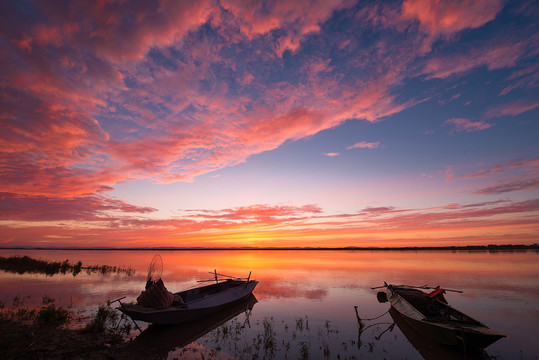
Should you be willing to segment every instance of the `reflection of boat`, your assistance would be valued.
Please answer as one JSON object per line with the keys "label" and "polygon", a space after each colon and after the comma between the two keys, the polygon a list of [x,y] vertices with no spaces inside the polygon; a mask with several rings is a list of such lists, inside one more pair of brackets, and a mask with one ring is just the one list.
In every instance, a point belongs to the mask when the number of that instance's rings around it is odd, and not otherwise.
{"label": "reflection of boat", "polygon": [[124,359],[159,359],[166,358],[168,353],[174,350],[185,346],[189,344],[230,320],[245,311],[251,311],[257,300],[253,294],[249,294],[246,298],[242,299],[214,314],[199,320],[184,323],[176,325],[151,325],[135,339],[113,354],[113,358]]}
{"label": "reflection of boat", "polygon": [[482,348],[465,348],[457,346],[450,346],[437,343],[433,341],[424,334],[415,329],[395,308],[391,307],[389,313],[396,324],[408,340],[421,355],[426,360],[450,360],[459,359],[476,360],[491,359]]}
{"label": "reflection of boat", "polygon": [[218,281],[214,284],[195,288],[180,292],[174,294],[175,302],[171,305],[164,308],[155,308],[145,307],[135,303],[123,304],[118,309],[134,319],[156,324],[177,324],[197,320],[213,314],[250,295],[251,295],[258,282],[257,280],[227,279],[223,281]]}
{"label": "reflection of boat", "polygon": [[415,287],[386,284],[390,296],[389,300],[392,307],[414,328],[432,340],[440,344],[470,348],[485,348],[505,335],[491,329],[482,323],[448,305],[443,296],[444,290],[439,288],[428,294]]}

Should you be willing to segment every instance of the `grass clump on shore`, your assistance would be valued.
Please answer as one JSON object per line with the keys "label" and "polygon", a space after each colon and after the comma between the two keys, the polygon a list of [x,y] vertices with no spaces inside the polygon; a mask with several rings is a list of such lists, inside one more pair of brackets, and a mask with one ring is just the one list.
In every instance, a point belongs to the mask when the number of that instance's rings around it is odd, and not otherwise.
{"label": "grass clump on shore", "polygon": [[65,309],[61,307],[55,307],[54,300],[44,295],[41,307],[31,308],[25,306],[25,298],[16,297],[13,301],[14,308],[6,308],[2,302],[0,305],[0,321],[5,322],[17,323],[29,326],[36,326],[59,327],[68,324],[73,317],[74,313],[71,309]]}
{"label": "grass clump on shore", "polygon": [[121,346],[127,340],[125,335],[130,333],[131,328],[129,324],[119,327],[116,323],[119,315],[109,306],[101,306],[84,327],[80,328],[80,316],[76,316],[73,310],[55,306],[54,299],[44,296],[42,305],[34,308],[26,307],[25,302],[26,298],[14,298],[13,307],[8,308],[0,302],[0,354],[2,359],[64,359],[73,358],[100,359],[109,357],[108,352],[115,347]]}
{"label": "grass clump on shore", "polygon": [[61,262],[59,261],[50,261],[35,259],[25,256],[12,256],[10,257],[0,257],[0,270],[13,273],[21,274],[21,275],[26,273],[35,274],[41,273],[47,276],[52,276],[58,274],[63,274],[70,273],[74,276],[78,275],[83,270],[88,274],[96,273],[101,274],[107,274],[111,273],[124,274],[130,276],[136,272],[129,267],[118,266],[98,265],[83,266],[82,262],[78,261],[76,264],[72,264],[67,260]]}

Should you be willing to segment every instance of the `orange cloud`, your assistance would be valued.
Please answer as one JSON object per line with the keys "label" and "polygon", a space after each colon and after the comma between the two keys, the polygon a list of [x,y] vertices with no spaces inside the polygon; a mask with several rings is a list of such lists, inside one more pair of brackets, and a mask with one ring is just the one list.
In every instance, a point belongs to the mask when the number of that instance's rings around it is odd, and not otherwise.
{"label": "orange cloud", "polygon": [[[133,246],[246,246],[338,246],[384,246],[395,243],[397,238],[408,246],[419,242],[424,245],[454,244],[455,239],[475,243],[507,243],[516,238],[519,242],[531,243],[536,242],[535,234],[538,227],[539,199],[518,202],[498,201],[468,204],[451,204],[434,208],[400,209],[389,206],[364,209],[355,213],[331,215],[325,215],[319,207],[313,205],[291,206],[256,205],[216,211],[200,210],[186,211],[189,215],[182,219],[170,219],[166,220],[133,218],[121,214],[127,212],[145,213],[153,210],[149,208],[132,208],[123,203],[89,198],[100,208],[101,217],[89,216],[87,220],[85,210],[69,218],[78,221],[72,222],[66,219],[62,224],[51,221],[27,222],[11,222],[4,220],[0,222],[1,234],[0,241],[9,241],[14,238],[19,245],[46,244],[53,236],[56,245],[79,243],[83,243],[87,246],[104,246],[113,241],[118,247]],[[27,214],[37,220],[46,215],[31,211]],[[63,211],[60,203],[52,206],[53,212]],[[30,198],[17,200],[36,201]],[[497,238],[493,234],[505,234]],[[24,217],[20,211],[17,216]]]}
{"label": "orange cloud", "polygon": [[[401,88],[410,68],[430,79],[461,75],[481,65],[493,70],[516,65],[533,48],[533,40],[495,39],[474,50],[461,49],[455,56],[430,58],[419,47],[425,36],[442,38],[463,30],[476,28],[495,17],[501,6],[496,0],[488,10],[484,1],[451,3],[406,1],[401,11],[396,5],[379,5],[364,9],[353,1],[271,2],[244,1],[198,2],[125,2],[103,1],[77,4],[40,2],[28,4],[35,16],[29,18],[26,11],[4,11],[2,37],[0,88],[0,164],[0,185],[4,198],[9,224],[1,223],[12,240],[17,226],[25,228],[25,241],[40,237],[37,228],[50,236],[73,237],[94,244],[116,236],[125,236],[126,242],[138,243],[161,237],[169,242],[207,239],[208,243],[232,243],[225,235],[239,234],[246,239],[258,230],[278,229],[269,236],[285,243],[287,236],[319,238],[309,227],[328,228],[323,234],[340,233],[341,238],[352,239],[357,232],[371,236],[370,227],[374,218],[390,217],[410,210],[371,208],[356,214],[320,219],[323,210],[312,207],[284,207],[264,205],[223,210],[217,213],[191,213],[187,219],[152,219],[153,209],[133,205],[104,195],[118,183],[143,178],[159,182],[190,181],[199,175],[241,163],[252,155],[277,148],[288,141],[304,138],[356,118],[374,123],[424,101],[426,97],[402,99]],[[350,35],[346,40],[342,31],[321,32],[333,15],[354,17],[347,32],[358,35],[368,25],[376,24],[376,36],[364,43]],[[530,101],[488,111],[487,117],[518,114],[538,107]],[[464,119],[449,119],[454,131],[476,131],[493,125]],[[378,148],[381,142],[360,142],[348,148]],[[521,79],[534,72],[530,68],[507,80]],[[381,26],[392,31],[377,33]],[[408,26],[417,19],[420,27]],[[351,225],[350,229],[340,230],[341,225]]]}
{"label": "orange cloud", "polygon": [[219,219],[230,221],[247,220],[265,221],[278,218],[282,221],[286,218],[301,216],[302,217],[308,214],[322,213],[322,209],[315,205],[305,205],[300,207],[296,206],[272,206],[265,204],[258,204],[260,205],[255,205],[230,209],[225,209],[217,211],[186,210],[190,213],[186,218],[192,218]]}

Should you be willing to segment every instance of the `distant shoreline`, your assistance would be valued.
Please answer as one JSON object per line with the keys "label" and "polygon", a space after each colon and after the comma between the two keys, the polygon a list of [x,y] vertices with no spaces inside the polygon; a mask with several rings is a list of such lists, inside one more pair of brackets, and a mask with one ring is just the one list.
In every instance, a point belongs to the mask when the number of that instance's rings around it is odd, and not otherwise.
{"label": "distant shoreline", "polygon": [[353,251],[462,251],[504,251],[527,250],[539,250],[539,244],[531,245],[480,245],[458,246],[442,246],[438,247],[434,246],[418,247],[146,247],[128,248],[106,247],[0,247],[0,250],[79,250],[87,251],[89,250],[108,251],[157,251],[217,251],[243,251],[247,250],[262,251]]}

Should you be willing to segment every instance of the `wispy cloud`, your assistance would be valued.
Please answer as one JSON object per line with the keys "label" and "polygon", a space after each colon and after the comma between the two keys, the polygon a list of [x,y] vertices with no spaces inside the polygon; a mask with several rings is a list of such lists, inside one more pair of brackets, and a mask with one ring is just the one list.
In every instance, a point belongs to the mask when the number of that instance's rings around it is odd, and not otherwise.
{"label": "wispy cloud", "polygon": [[279,222],[286,221],[299,217],[302,218],[310,214],[319,214],[323,210],[318,206],[313,204],[300,206],[279,205],[257,204],[258,205],[244,206],[235,208],[218,210],[186,210],[187,214],[186,218],[217,219],[231,221],[265,221],[279,219]]}
{"label": "wispy cloud", "polygon": [[496,106],[488,110],[485,114],[486,117],[490,119],[490,118],[507,116],[516,116],[539,107],[539,101],[525,99],[527,100],[521,100],[514,102],[502,105]]}
{"label": "wispy cloud", "polygon": [[460,175],[456,176],[453,173],[454,169],[447,169],[452,175],[451,179],[464,179],[489,178],[498,175],[508,173],[509,171],[516,170],[522,173],[526,173],[535,174],[539,173],[539,158],[531,158],[527,159],[518,159],[508,162],[504,164],[499,164],[492,166],[484,168]]}
{"label": "wispy cloud", "polygon": [[485,45],[481,48],[469,50],[468,53],[461,53],[449,56],[428,59],[422,72],[428,79],[439,78],[446,78],[455,75],[463,74],[481,66],[485,66],[490,70],[505,68],[514,66],[520,57],[525,53],[528,43],[512,43],[508,41],[506,43],[494,44],[489,47]]}
{"label": "wispy cloud", "polygon": [[[327,214],[317,205],[294,206],[261,204],[220,210],[184,210],[185,216],[181,219],[147,219],[116,215],[105,218],[82,222],[66,222],[61,225],[43,222],[14,225],[5,221],[0,222],[3,235],[0,241],[7,241],[15,237],[19,243],[28,243],[33,236],[33,241],[46,240],[44,236],[55,235],[58,244],[64,242],[73,244],[73,240],[84,241],[85,245],[103,246],[115,238],[117,246],[135,246],[159,241],[161,245],[176,244],[179,238],[183,246],[214,246],[235,238],[234,245],[269,246],[304,246],[306,239],[313,246],[320,237],[326,238],[331,237],[336,244],[349,244],[348,239],[353,236],[356,246],[365,237],[370,238],[368,244],[376,246],[377,242],[373,242],[373,236],[385,244],[396,237],[405,238],[410,236],[410,232],[419,233],[423,236],[463,236],[473,233],[476,238],[489,235],[502,229],[519,229],[519,240],[533,241],[522,236],[524,230],[538,227],[539,198],[523,201],[498,201],[457,204],[443,204],[437,207],[400,209],[392,206],[367,207],[354,213]],[[503,241],[510,241],[507,235]]]}
{"label": "wispy cloud", "polygon": [[514,90],[519,89],[529,89],[537,87],[539,83],[539,64],[535,64],[513,72],[511,76],[506,80],[511,82],[511,84],[505,87],[500,93],[500,95],[505,95]]}
{"label": "wispy cloud", "polygon": [[370,142],[360,141],[362,142],[355,143],[355,144],[348,147],[345,149],[350,150],[355,148],[368,149],[373,149],[383,146],[379,143],[381,142]]}
{"label": "wispy cloud", "polygon": [[[115,230],[111,234],[133,241],[149,236],[174,238],[174,234],[219,231],[226,233],[244,220],[252,224],[263,220],[278,228],[280,222],[298,222],[292,231],[305,232],[304,223],[324,214],[315,205],[293,206],[256,205],[205,213],[207,217],[200,221],[190,215],[185,219],[155,219],[157,210],[110,196],[117,184],[143,179],[157,183],[194,180],[197,176],[246,162],[250,157],[339,126],[352,119],[376,123],[432,98],[422,93],[407,94],[406,80],[412,79],[427,87],[441,79],[462,76],[481,66],[488,71],[515,67],[503,94],[519,89],[533,88],[536,68],[516,69],[523,59],[529,61],[537,44],[535,39],[494,36],[480,43],[456,44],[462,31],[476,29],[496,19],[504,4],[500,0],[439,2],[407,0],[402,3],[367,3],[345,0],[281,1],[201,1],[193,2],[53,2],[0,2],[1,51],[0,94],[0,157],[1,221],[9,221],[4,239],[13,239],[15,226],[27,227],[25,235],[29,239],[40,234],[93,241],[93,234],[104,235],[102,228]],[[537,108],[539,103],[525,100],[489,109],[484,117],[515,116]],[[452,133],[485,130],[495,125],[462,117],[446,121]],[[399,209],[368,208],[353,216],[353,224],[364,224],[367,218],[390,216]],[[356,143],[346,149],[384,149],[383,141]],[[459,95],[452,89],[439,97],[454,101]],[[495,174],[496,168],[468,176]],[[335,151],[323,155],[338,156]]]}
{"label": "wispy cloud", "polygon": [[513,180],[501,181],[494,185],[482,188],[474,192],[477,194],[486,195],[496,195],[509,192],[515,191],[530,190],[534,190],[539,188],[539,176],[534,178],[524,178]]}
{"label": "wispy cloud", "polygon": [[485,130],[495,125],[491,124],[480,121],[472,121],[465,118],[453,118],[447,120],[444,124],[452,127],[449,134],[453,134],[459,132],[471,132],[476,131]]}
{"label": "wispy cloud", "polygon": [[68,220],[89,221],[109,221],[115,217],[114,213],[120,213],[143,214],[156,212],[157,209],[132,205],[120,200],[97,195],[90,195],[82,197],[66,198],[55,198],[44,196],[15,195],[11,193],[0,193],[0,209],[3,220],[32,221],[64,221]]}

